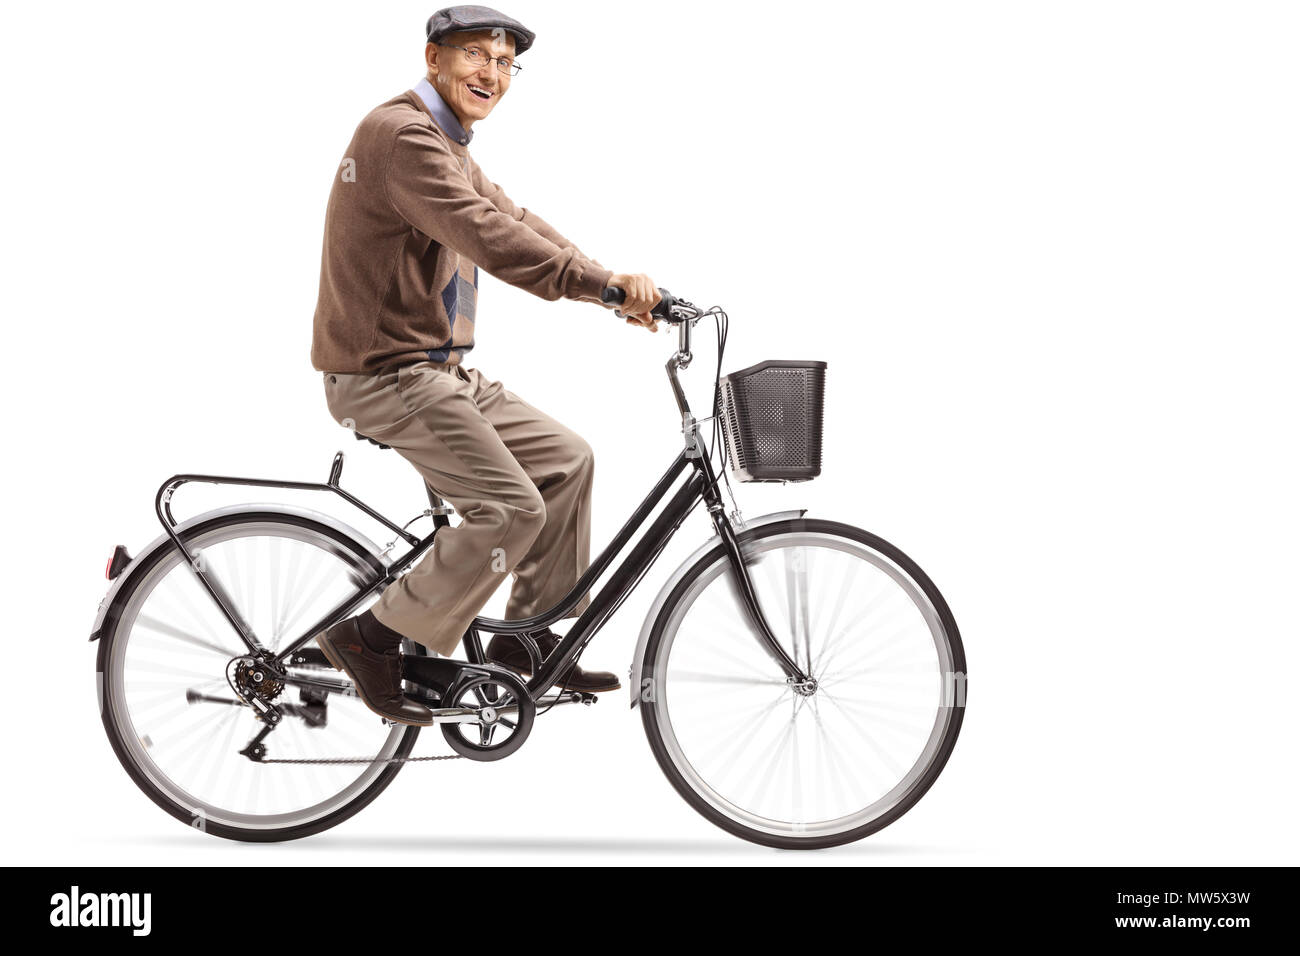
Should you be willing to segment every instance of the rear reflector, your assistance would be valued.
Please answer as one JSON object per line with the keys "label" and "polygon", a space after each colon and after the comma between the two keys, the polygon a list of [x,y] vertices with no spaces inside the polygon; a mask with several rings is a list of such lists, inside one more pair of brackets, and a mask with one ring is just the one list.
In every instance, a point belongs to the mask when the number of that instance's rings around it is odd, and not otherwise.
{"label": "rear reflector", "polygon": [[115,579],[132,560],[123,545],[116,546],[112,555],[106,564],[105,575],[110,580]]}

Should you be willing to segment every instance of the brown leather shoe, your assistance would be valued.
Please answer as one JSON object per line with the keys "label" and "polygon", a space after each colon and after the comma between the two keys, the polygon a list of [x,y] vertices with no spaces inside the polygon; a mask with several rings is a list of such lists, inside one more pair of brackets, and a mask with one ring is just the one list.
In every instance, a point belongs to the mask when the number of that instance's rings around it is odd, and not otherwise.
{"label": "brown leather shoe", "polygon": [[406,698],[401,687],[399,654],[395,648],[391,653],[377,653],[365,646],[356,618],[348,618],[316,636],[316,642],[328,661],[351,678],[362,702],[375,713],[395,723],[423,726],[432,725],[432,714],[428,707]]}
{"label": "brown leather shoe", "polygon": [[[520,640],[513,635],[494,635],[485,650],[487,660],[505,667],[525,677],[531,677],[532,665],[528,654]],[[594,693],[617,690],[621,685],[616,675],[609,672],[587,671],[579,666],[573,666],[564,682],[564,689]],[[560,643],[560,638],[548,629],[541,633],[533,635],[543,659],[547,659]]]}

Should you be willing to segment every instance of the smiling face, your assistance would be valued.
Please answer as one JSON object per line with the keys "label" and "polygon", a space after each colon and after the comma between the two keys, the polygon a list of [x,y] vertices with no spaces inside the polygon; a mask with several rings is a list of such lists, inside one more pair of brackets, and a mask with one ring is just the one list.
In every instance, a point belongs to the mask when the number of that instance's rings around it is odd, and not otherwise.
{"label": "smiling face", "polygon": [[[467,131],[475,121],[486,117],[509,88],[511,76],[499,70],[493,58],[504,56],[513,59],[515,46],[514,36],[503,29],[446,34],[439,42],[456,46],[448,46],[432,43],[426,44],[426,62],[429,80],[452,109]],[[477,49],[481,52],[480,63],[476,66],[461,48]]]}

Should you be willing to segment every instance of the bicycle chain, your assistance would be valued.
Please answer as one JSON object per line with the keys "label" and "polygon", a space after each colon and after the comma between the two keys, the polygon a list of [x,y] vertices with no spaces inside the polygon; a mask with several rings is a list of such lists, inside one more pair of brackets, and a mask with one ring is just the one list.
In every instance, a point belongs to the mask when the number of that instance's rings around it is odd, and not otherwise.
{"label": "bicycle chain", "polygon": [[371,758],[277,758],[261,759],[255,762],[266,764],[363,764],[380,763],[384,764],[462,759],[464,755],[456,754],[416,757],[390,758],[379,760]]}

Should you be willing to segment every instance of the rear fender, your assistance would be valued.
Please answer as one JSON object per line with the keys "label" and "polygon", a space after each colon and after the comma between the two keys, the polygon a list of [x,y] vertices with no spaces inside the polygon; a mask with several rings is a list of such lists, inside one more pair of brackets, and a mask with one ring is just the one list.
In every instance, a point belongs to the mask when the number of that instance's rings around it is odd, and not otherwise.
{"label": "rear fender", "polygon": [[[308,519],[330,527],[334,530],[353,539],[368,549],[375,558],[386,567],[388,563],[382,559],[378,547],[366,537],[345,523],[332,516],[313,510],[280,503],[241,503],[213,510],[182,521],[175,527],[178,533],[215,518],[237,513],[252,512],[282,514]],[[148,565],[150,558],[160,549],[175,548],[174,544],[167,534],[163,533],[138,554],[113,580],[111,587],[100,603],[89,640],[93,642],[99,639],[109,612],[118,596],[140,570]]]}

